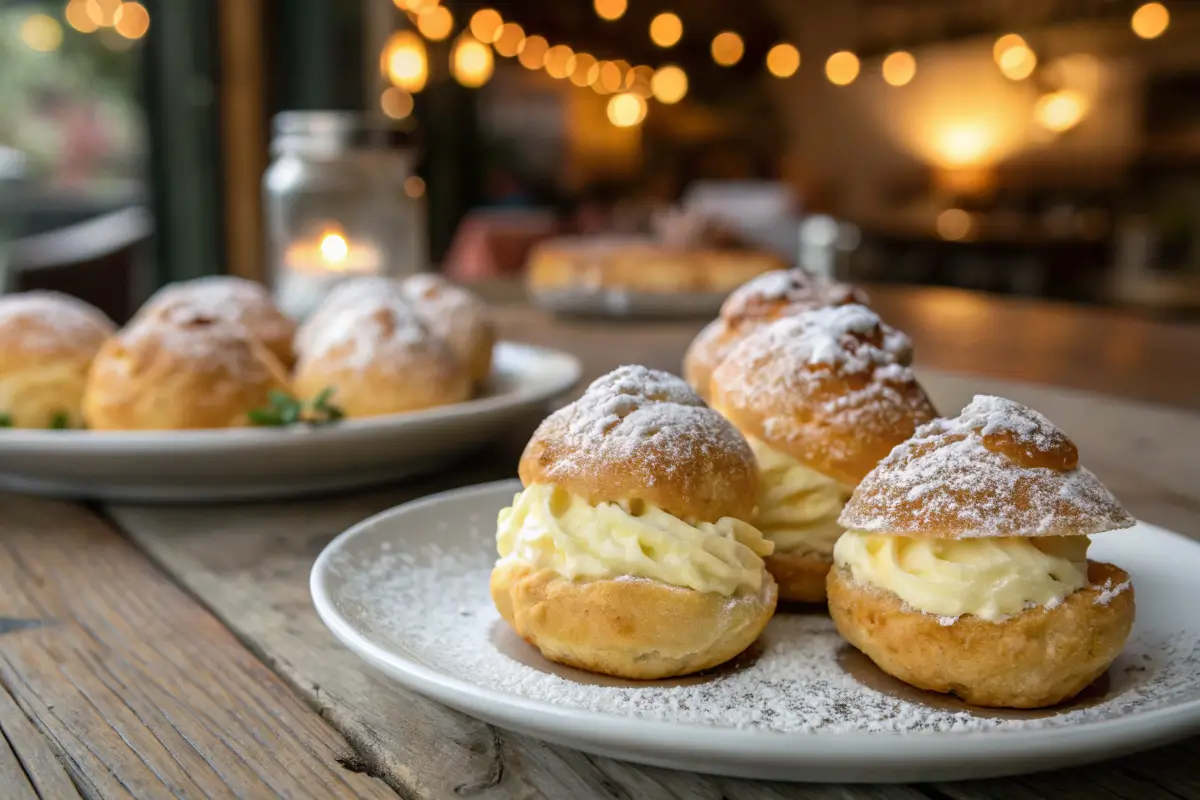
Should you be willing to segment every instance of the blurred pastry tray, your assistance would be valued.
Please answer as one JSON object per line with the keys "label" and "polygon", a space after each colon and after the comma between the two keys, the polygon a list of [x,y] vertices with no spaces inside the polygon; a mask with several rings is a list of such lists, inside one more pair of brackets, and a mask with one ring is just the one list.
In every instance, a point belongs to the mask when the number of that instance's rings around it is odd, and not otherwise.
{"label": "blurred pastry tray", "polygon": [[575,288],[567,289],[536,289],[531,287],[528,291],[533,303],[540,308],[560,315],[618,318],[712,318],[718,313],[729,292],[655,292],[608,289]]}

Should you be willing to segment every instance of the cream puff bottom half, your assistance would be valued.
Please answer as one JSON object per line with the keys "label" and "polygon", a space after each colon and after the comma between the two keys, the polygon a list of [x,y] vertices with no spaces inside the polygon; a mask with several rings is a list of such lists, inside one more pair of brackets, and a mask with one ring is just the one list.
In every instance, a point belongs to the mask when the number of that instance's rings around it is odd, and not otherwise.
{"label": "cream puff bottom half", "polygon": [[920,610],[893,591],[866,580],[841,552],[834,553],[837,564],[827,578],[829,611],[841,635],[887,673],[921,689],[954,694],[973,705],[1030,709],[1054,705],[1074,697],[1104,672],[1124,646],[1134,620],[1134,595],[1127,573],[1110,564],[1087,561],[1082,586],[1054,602],[1033,606],[994,620],[968,613],[948,617]]}
{"label": "cream puff bottom half", "polygon": [[751,525],[730,519],[692,525],[645,503],[602,503],[593,505],[556,487],[533,485],[517,495],[512,506],[499,513],[497,541],[500,558],[491,576],[491,593],[498,612],[519,634],[552,661],[604,674],[635,679],[653,679],[687,674],[719,665],[745,650],[759,635],[774,612],[778,590],[761,559],[771,548]]}

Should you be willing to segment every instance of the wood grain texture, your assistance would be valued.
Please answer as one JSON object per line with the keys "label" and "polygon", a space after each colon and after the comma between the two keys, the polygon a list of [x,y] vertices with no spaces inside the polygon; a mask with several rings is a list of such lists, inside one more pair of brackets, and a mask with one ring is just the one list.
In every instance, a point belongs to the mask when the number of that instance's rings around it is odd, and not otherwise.
{"label": "wood grain texture", "polygon": [[0,689],[0,731],[5,739],[0,745],[0,784],[15,797],[78,799],[78,793],[47,739],[33,725],[6,690]]}
{"label": "wood grain texture", "polygon": [[[394,489],[302,503],[203,508],[112,507],[110,513],[156,561],[191,590],[345,734],[368,768],[408,797],[644,797],[755,798],[779,797],[980,798],[1020,796],[1046,798],[1139,797],[1195,787],[1197,777],[1184,765],[1200,746],[1200,739],[1100,766],[1005,780],[920,787],[847,787],[789,786],[716,778],[641,767],[554,747],[496,729],[398,689],[376,675],[336,643],[311,610],[306,581],[313,558],[333,535],[363,518],[398,503],[450,487],[511,476],[525,431],[512,431],[508,441],[468,469]],[[953,376],[926,370],[922,376],[935,401],[943,408],[958,408],[976,391],[1005,394],[1035,405],[1063,422],[1076,439],[1085,462],[1127,498],[1135,513],[1152,522],[1190,521],[1185,530],[1200,531],[1200,468],[1173,454],[1200,438],[1200,416],[1028,385]]]}
{"label": "wood grain texture", "polygon": [[[0,494],[0,616],[8,621],[0,635],[0,681],[8,694],[0,693],[0,724],[35,791],[48,798],[72,796],[48,756],[46,742],[85,798],[222,797],[273,798],[396,797],[385,784],[342,766],[355,760],[345,741],[303,703],[278,678],[247,651],[219,621],[160,574],[139,552],[90,511],[62,503]],[[43,737],[39,745],[31,727]]]}

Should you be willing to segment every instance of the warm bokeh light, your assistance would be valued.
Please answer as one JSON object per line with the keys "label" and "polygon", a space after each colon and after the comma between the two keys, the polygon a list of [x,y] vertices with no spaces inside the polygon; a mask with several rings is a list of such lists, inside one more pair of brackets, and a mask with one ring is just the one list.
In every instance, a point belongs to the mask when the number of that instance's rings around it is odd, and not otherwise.
{"label": "warm bokeh light", "polygon": [[524,45],[519,55],[519,63],[528,69],[533,70],[542,68],[549,45],[546,39],[538,35],[534,35],[525,39]]}
{"label": "warm bokeh light", "polygon": [[487,83],[494,71],[494,61],[491,47],[465,33],[456,39],[450,54],[450,66],[452,74],[459,83],[469,88],[477,88]]}
{"label": "warm bokeh light", "polygon": [[20,27],[20,38],[30,49],[41,52],[48,52],[56,50],[61,44],[63,36],[61,25],[53,18],[44,14],[32,14],[23,21]]}
{"label": "warm bokeh light", "polygon": [[90,33],[97,30],[98,26],[89,13],[87,0],[71,0],[67,4],[64,13],[67,23],[73,28],[83,33]]}
{"label": "warm bokeh light", "polygon": [[403,185],[405,193],[408,197],[416,199],[424,195],[426,190],[426,183],[421,177],[413,175],[406,178]]}
{"label": "warm bokeh light", "polygon": [[1054,132],[1063,132],[1076,126],[1083,118],[1087,111],[1086,101],[1079,93],[1071,91],[1059,91],[1040,96],[1034,105],[1034,119],[1041,127]]}
{"label": "warm bokeh light", "polygon": [[629,93],[615,95],[608,101],[607,114],[609,119],[616,127],[630,127],[640,124],[645,118],[647,111],[647,104],[645,99],[636,94]]}
{"label": "warm bokeh light", "polygon": [[598,80],[595,85],[597,89],[607,93],[617,92],[621,89],[624,77],[621,67],[617,63],[607,61],[600,64],[600,74]]}
{"label": "warm bokeh light", "polygon": [[835,85],[844,86],[853,82],[859,74],[860,68],[860,62],[857,56],[849,51],[838,51],[829,56],[825,66],[825,70],[828,80]]}
{"label": "warm bokeh light", "polygon": [[390,87],[382,93],[380,100],[380,108],[387,117],[394,119],[402,119],[408,117],[412,112],[414,104],[412,96],[405,90],[395,87]]}
{"label": "warm bokeh light", "polygon": [[887,84],[898,87],[906,85],[914,78],[916,71],[916,61],[913,55],[906,51],[897,51],[888,55],[882,62],[882,76]]}
{"label": "warm bokeh light", "polygon": [[117,9],[114,16],[114,27],[117,32],[124,37],[131,40],[141,39],[148,31],[150,26],[150,16],[145,6],[137,2],[124,2]]}
{"label": "warm bokeh light", "polygon": [[1152,2],[1140,6],[1131,17],[1131,28],[1136,35],[1144,39],[1153,39],[1161,35],[1167,30],[1170,20],[1170,13],[1162,3]]}
{"label": "warm bokeh light", "polygon": [[474,13],[471,18],[469,24],[470,31],[474,38],[482,42],[493,43],[500,35],[504,22],[499,12],[490,8],[484,8]]}
{"label": "warm bokeh light", "polygon": [[598,62],[595,57],[587,53],[578,53],[575,57],[574,68],[568,77],[574,85],[581,87],[587,87],[597,79],[599,72]]}
{"label": "warm bokeh light", "polygon": [[1027,42],[1019,35],[1014,33],[1011,33],[1000,36],[993,45],[993,57],[996,63],[999,65],[1005,52],[1014,47],[1028,47]]}
{"label": "warm bokeh light", "polygon": [[99,27],[108,27],[113,25],[117,10],[121,4],[121,0],[86,0],[85,5],[86,12],[93,23]]}
{"label": "warm bokeh light", "polygon": [[1024,80],[1032,74],[1037,64],[1036,54],[1027,46],[1023,44],[1011,46],[1001,54],[998,64],[1002,73],[1011,80]]}
{"label": "warm bokeh light", "polygon": [[319,250],[325,261],[332,265],[338,265],[344,263],[349,253],[349,248],[347,240],[339,231],[326,231],[319,241]]}
{"label": "warm bokeh light", "polygon": [[439,4],[439,0],[394,0],[394,3],[399,9],[411,12],[414,14],[419,14],[430,9]]}
{"label": "warm bokeh light", "polygon": [[715,62],[722,66],[731,66],[737,64],[742,58],[744,54],[744,44],[742,38],[737,33],[726,31],[715,36],[711,45],[711,53]]}
{"label": "warm bokeh light", "polygon": [[428,67],[426,49],[423,41],[417,34],[409,30],[401,30],[393,34],[389,39],[384,49],[382,61],[383,71],[394,85],[410,93],[415,93],[423,90],[428,78]]}
{"label": "warm bokeh light", "polygon": [[675,65],[665,65],[654,72],[650,82],[653,95],[659,102],[666,104],[674,104],[683,99],[688,89],[688,81],[687,76],[683,69]]}
{"label": "warm bokeh light", "polygon": [[936,148],[943,164],[954,167],[969,166],[983,162],[991,149],[994,137],[989,128],[982,124],[961,123],[944,127],[938,133],[936,139]]}
{"label": "warm bokeh light", "polygon": [[567,77],[573,72],[576,61],[574,51],[567,45],[556,45],[548,50],[545,56],[545,69],[550,76],[556,79],[562,79]]}
{"label": "warm bokeh light", "polygon": [[420,33],[430,40],[437,41],[443,40],[449,36],[453,29],[454,22],[452,13],[445,6],[437,5],[422,11],[417,18],[417,26]]}
{"label": "warm bokeh light", "polygon": [[948,241],[957,241],[966,238],[971,231],[972,223],[970,214],[962,209],[953,208],[942,211],[936,219],[936,228],[939,236]]}
{"label": "warm bokeh light", "polygon": [[667,12],[658,15],[652,19],[649,29],[650,37],[653,43],[662,48],[672,47],[680,41],[683,33],[683,27],[681,19],[673,13]]}
{"label": "warm bokeh light", "polygon": [[523,28],[518,24],[509,22],[502,26],[500,33],[493,46],[498,54],[505,57],[514,57],[521,53],[525,45],[525,36]]}
{"label": "warm bokeh light", "polygon": [[623,16],[627,9],[627,0],[594,0],[594,6],[595,12],[600,18],[610,21],[616,20]]}
{"label": "warm bokeh light", "polygon": [[800,66],[801,60],[800,51],[794,46],[787,43],[781,43],[772,47],[768,52],[766,58],[766,65],[769,72],[773,75],[780,78],[786,78],[794,75]]}

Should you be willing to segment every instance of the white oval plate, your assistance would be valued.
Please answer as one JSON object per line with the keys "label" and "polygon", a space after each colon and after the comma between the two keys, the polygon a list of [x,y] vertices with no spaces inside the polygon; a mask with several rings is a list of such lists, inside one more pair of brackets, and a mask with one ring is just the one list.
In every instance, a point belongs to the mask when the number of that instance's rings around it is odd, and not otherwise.
{"label": "white oval plate", "polygon": [[493,371],[488,392],[475,400],[418,412],[344,421],[325,427],[259,428],[195,431],[135,432],[0,430],[0,489],[117,501],[164,502],[230,500],[292,497],[369,485],[433,471],[492,439],[507,426],[573,386],[582,374],[578,360],[562,352],[503,341],[495,347]]}
{"label": "white oval plate", "polygon": [[318,557],[310,578],[317,613],[348,648],[406,687],[495,725],[590,752],[658,766],[752,778],[829,782],[919,782],[1002,776],[1081,764],[1167,743],[1200,729],[1200,586],[1200,545],[1150,524],[1094,538],[1093,556],[1119,564],[1132,574],[1137,590],[1138,618],[1126,649],[1108,673],[1073,706],[1040,712],[1006,712],[971,708],[952,699],[912,689],[882,674],[839,639],[825,613],[783,611],[771,622],[754,655],[735,666],[697,677],[644,683],[618,681],[550,664],[508,629],[492,607],[487,583],[494,556],[495,515],[521,487],[513,480],[442,493],[384,512],[343,533]]}

